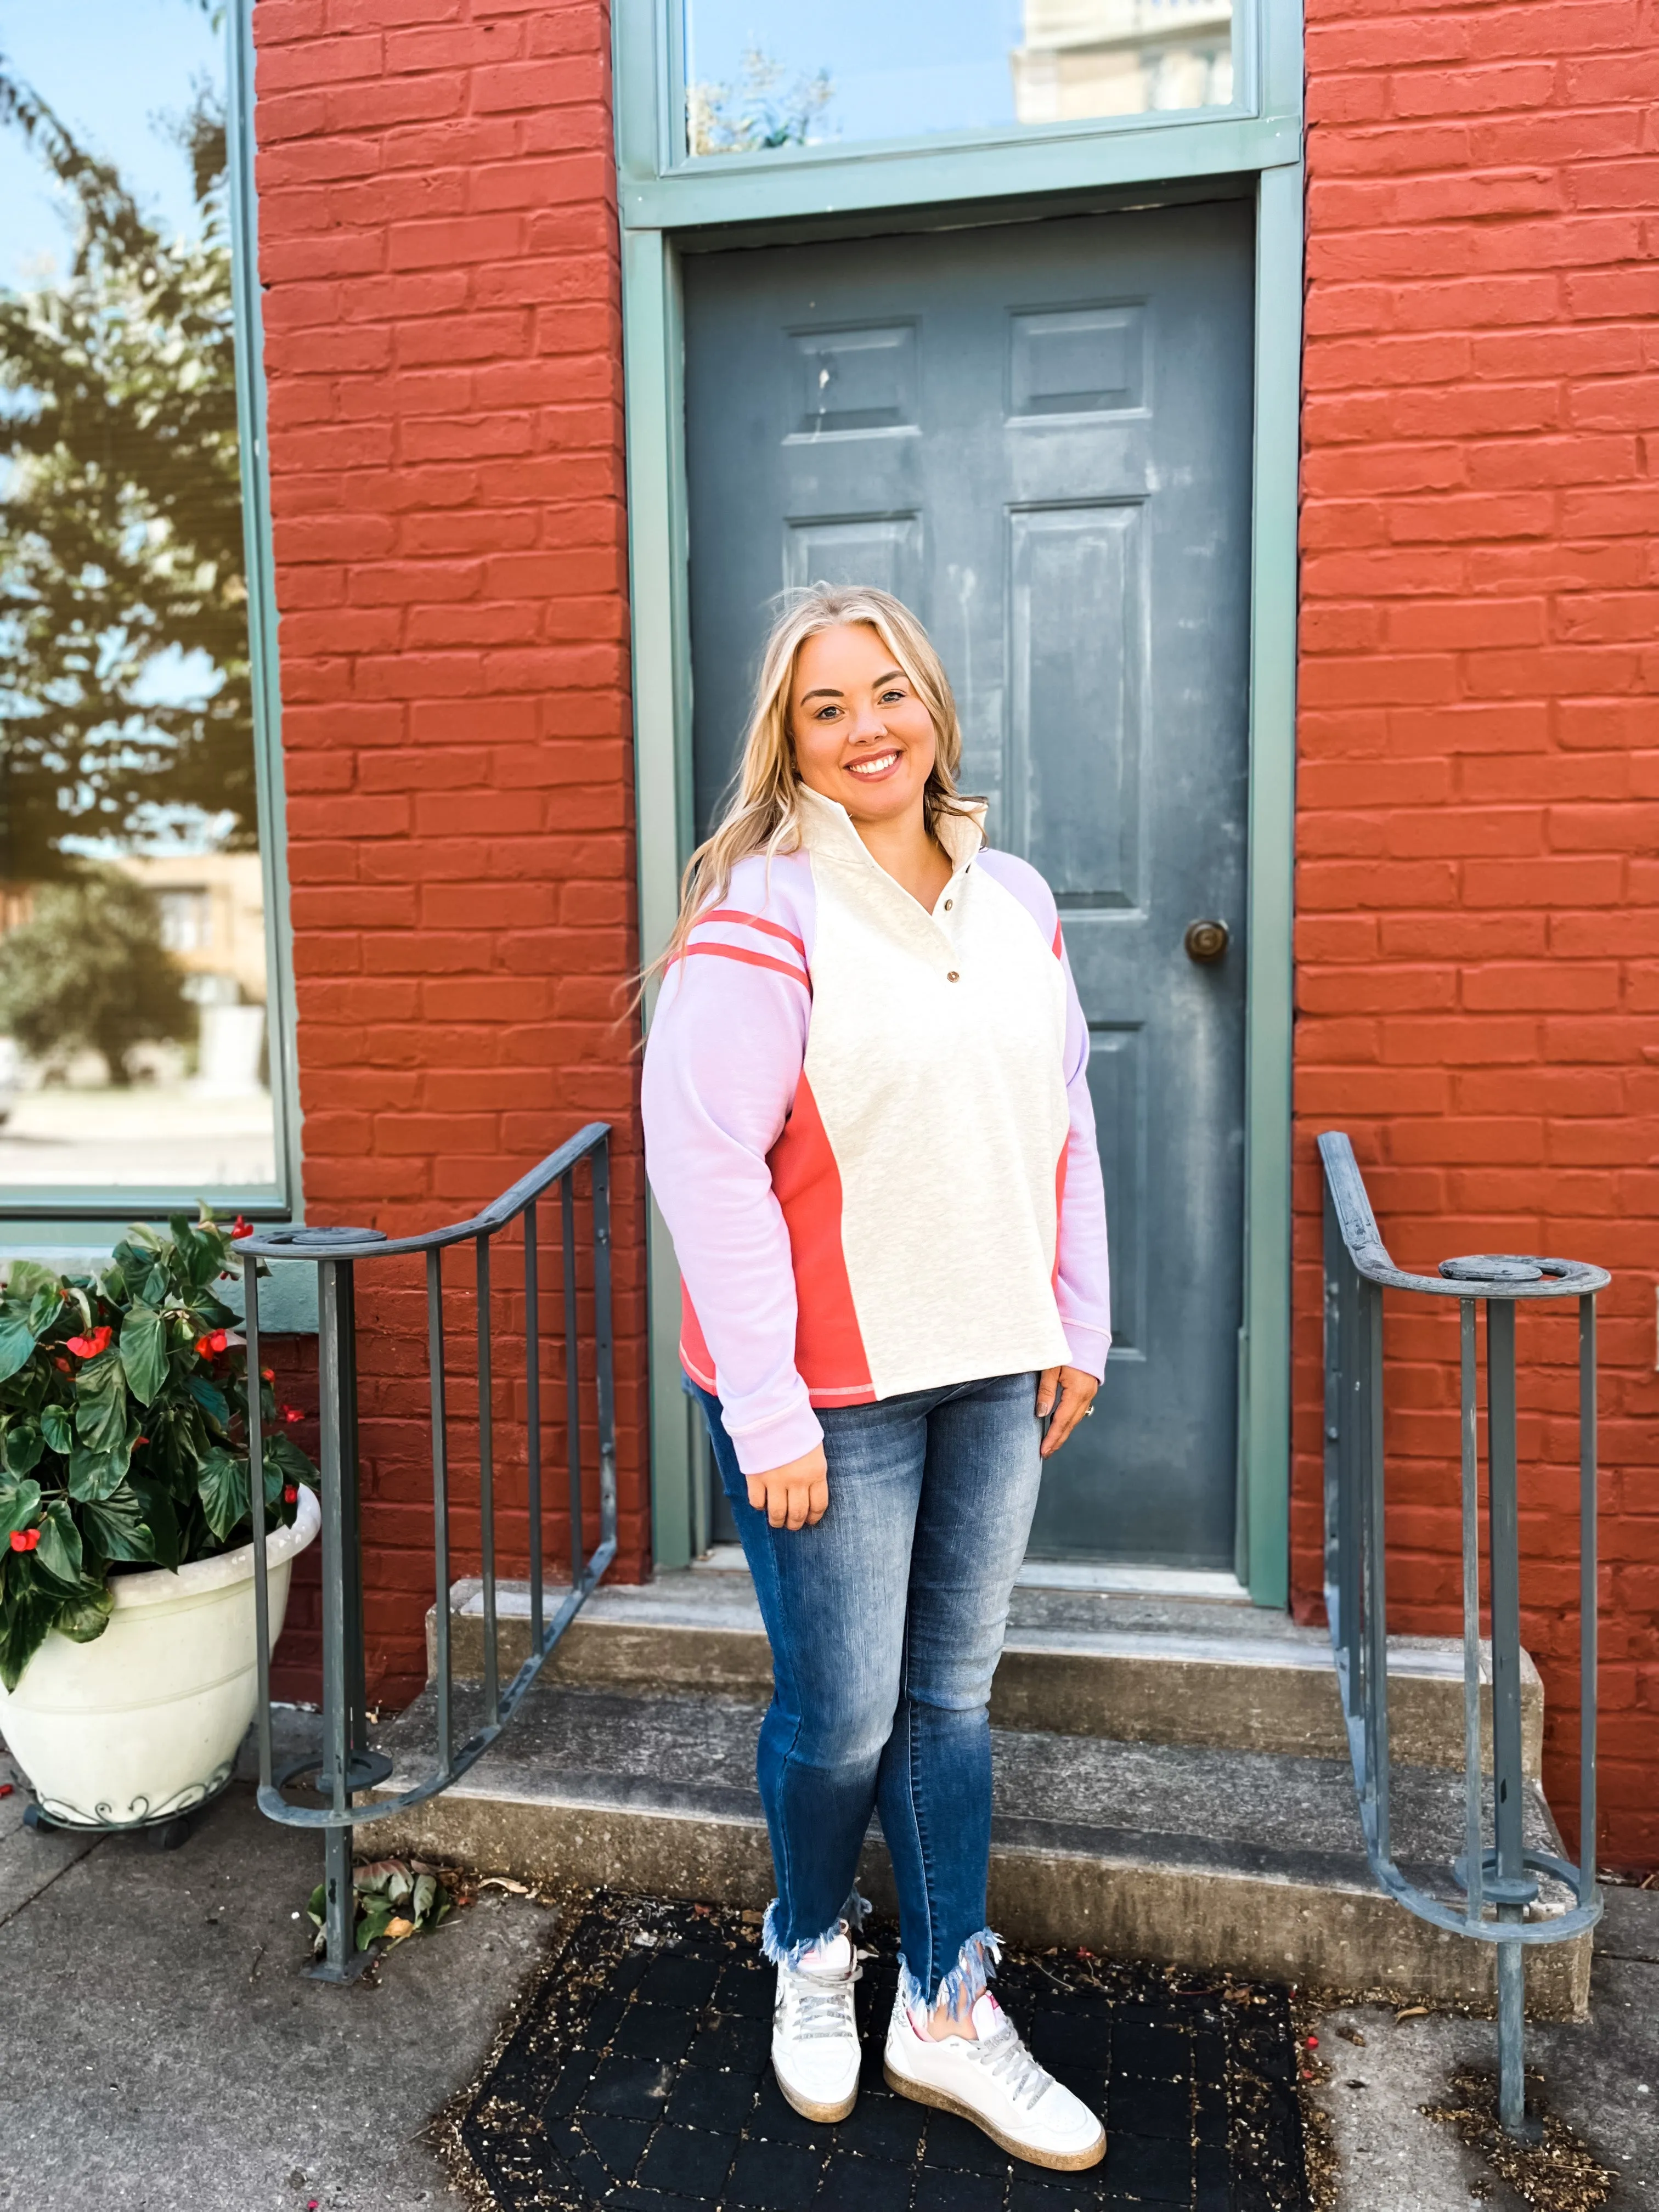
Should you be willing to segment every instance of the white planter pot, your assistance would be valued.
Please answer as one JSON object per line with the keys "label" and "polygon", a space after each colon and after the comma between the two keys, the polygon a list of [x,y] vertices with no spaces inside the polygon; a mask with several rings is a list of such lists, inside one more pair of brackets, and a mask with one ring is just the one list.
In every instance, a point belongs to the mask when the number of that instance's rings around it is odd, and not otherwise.
{"label": "white planter pot", "polygon": [[[88,1827],[124,1827],[185,1813],[224,1786],[253,1713],[257,1693],[252,1547],[252,1544],[173,1571],[160,1569],[112,1577],[114,1605],[101,1638],[83,1645],[52,1632],[29,1662],[15,1692],[0,1689],[0,1733],[36,1792],[42,1811],[58,1824]],[[268,1534],[270,1644],[282,1631],[294,1558],[314,1540],[321,1522],[318,1500],[302,1486],[295,1524]]]}

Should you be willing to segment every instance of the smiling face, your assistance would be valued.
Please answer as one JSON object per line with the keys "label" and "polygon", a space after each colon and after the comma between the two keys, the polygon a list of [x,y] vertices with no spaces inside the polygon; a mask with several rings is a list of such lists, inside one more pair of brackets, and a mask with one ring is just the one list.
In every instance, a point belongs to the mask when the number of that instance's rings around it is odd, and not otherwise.
{"label": "smiling face", "polygon": [[790,692],[789,718],[799,775],[805,785],[842,805],[856,825],[896,823],[914,811],[920,822],[926,786],[935,763],[937,738],[932,715],[877,630],[866,623],[854,623],[827,629],[807,637],[799,652]]}

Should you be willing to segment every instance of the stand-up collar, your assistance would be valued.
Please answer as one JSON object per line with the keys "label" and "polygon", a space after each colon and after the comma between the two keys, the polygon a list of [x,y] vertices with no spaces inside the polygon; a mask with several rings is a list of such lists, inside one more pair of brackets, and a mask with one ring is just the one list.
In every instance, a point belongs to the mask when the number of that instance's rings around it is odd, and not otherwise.
{"label": "stand-up collar", "polygon": [[[803,843],[808,850],[832,859],[881,870],[864,843],[845,808],[803,783],[796,784]],[[935,833],[956,874],[970,866],[984,843],[983,823],[987,810],[985,800],[957,800],[958,812],[942,811],[935,826]]]}

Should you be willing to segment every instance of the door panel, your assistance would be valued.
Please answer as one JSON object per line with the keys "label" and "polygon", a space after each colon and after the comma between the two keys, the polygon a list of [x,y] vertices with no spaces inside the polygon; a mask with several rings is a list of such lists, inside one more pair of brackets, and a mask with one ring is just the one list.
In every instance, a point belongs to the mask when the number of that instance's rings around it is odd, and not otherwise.
{"label": "door panel", "polygon": [[[830,245],[692,255],[685,265],[696,798],[701,831],[731,774],[772,596],[809,580],[880,584],[916,608],[938,642],[956,688],[965,733],[963,788],[989,796],[992,840],[1029,857],[1054,888],[1092,1041],[1090,1069],[1110,1218],[1115,1342],[1097,1416],[1048,1468],[1031,1547],[1039,1554],[1231,1567],[1236,1480],[1237,1343],[1242,1296],[1243,985],[1252,327],[1251,209],[1219,204]],[[1189,921],[1223,919],[1231,942],[1219,963],[1195,966],[1182,947]]]}

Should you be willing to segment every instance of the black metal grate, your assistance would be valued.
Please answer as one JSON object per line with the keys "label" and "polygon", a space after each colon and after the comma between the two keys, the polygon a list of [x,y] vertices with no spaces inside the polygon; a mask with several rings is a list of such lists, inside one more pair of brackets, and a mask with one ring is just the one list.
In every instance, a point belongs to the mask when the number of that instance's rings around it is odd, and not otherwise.
{"label": "black metal grate", "polygon": [[896,1978],[890,1940],[878,1937],[857,1995],[866,2059],[859,2103],[849,2120],[832,2128],[804,2121],[780,2097],[769,2066],[775,1972],[760,1954],[757,1929],[731,1911],[599,1895],[583,1912],[506,2043],[452,2124],[451,2147],[471,2186],[503,2212],[1085,2212],[1136,2204],[1194,2212],[1303,2212],[1308,2204],[1291,2013],[1285,1993],[1073,1955],[1008,1954],[997,1990],[1039,2058],[1104,2115],[1109,2138],[1106,2161],[1089,2172],[1068,2176],[1014,2162],[969,2123],[896,2097],[884,2082],[880,2055]]}

